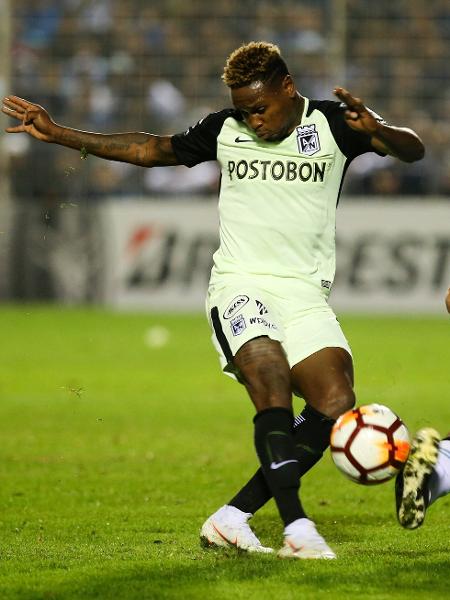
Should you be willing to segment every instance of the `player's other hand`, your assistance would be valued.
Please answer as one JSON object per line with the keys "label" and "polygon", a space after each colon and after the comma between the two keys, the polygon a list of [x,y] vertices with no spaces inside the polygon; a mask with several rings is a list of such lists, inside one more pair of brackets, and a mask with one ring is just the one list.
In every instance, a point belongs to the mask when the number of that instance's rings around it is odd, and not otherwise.
{"label": "player's other hand", "polygon": [[372,112],[364,104],[360,98],[355,97],[347,90],[341,87],[336,87],[333,91],[336,96],[348,107],[344,114],[347,124],[353,129],[369,135],[376,133],[378,126],[378,122]]}
{"label": "player's other hand", "polygon": [[445,301],[446,307],[448,312],[450,313],[450,287],[447,292],[447,293]]}
{"label": "player's other hand", "polygon": [[11,95],[4,98],[3,101],[2,112],[8,116],[18,120],[20,124],[12,127],[8,127],[4,130],[9,133],[16,133],[25,132],[38,139],[47,142],[53,142],[52,132],[56,126],[48,113],[43,107],[16,96]]}

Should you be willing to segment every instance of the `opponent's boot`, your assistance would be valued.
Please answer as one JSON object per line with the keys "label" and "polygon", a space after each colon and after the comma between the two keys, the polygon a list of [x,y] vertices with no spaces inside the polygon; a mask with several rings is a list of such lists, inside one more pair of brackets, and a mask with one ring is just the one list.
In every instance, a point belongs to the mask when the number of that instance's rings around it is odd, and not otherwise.
{"label": "opponent's boot", "polygon": [[423,523],[430,498],[428,482],[438,459],[438,453],[440,438],[438,432],[431,428],[425,428],[418,431],[412,441],[409,456],[402,471],[397,475],[395,488],[397,517],[400,524],[406,529],[415,529]]}

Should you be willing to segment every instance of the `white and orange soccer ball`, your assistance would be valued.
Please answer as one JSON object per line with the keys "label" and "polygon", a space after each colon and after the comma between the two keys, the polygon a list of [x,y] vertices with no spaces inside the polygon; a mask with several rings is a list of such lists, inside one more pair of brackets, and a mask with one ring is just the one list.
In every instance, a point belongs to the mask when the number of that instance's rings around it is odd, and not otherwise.
{"label": "white and orange soccer ball", "polygon": [[392,410],[385,406],[377,404],[369,404],[348,411],[338,418],[332,429],[330,447],[333,460],[340,471],[354,482],[366,485],[380,484],[390,479],[397,474],[408,457],[410,446],[409,433],[404,423]]}

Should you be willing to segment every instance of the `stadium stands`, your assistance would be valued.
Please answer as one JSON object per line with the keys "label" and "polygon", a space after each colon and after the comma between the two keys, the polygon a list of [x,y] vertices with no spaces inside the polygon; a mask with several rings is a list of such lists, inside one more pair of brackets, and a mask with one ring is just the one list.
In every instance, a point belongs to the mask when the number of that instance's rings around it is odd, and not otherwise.
{"label": "stadium stands", "polygon": [[[212,4],[204,0],[99,0],[94,3],[83,0],[16,0],[12,4],[13,26],[12,71],[11,91],[46,106],[55,120],[78,128],[102,131],[126,131],[139,130],[165,134],[180,131],[204,114],[229,104],[227,91],[220,78],[224,61],[231,50],[249,39],[266,39],[279,44],[305,96],[330,98],[333,85],[344,84],[393,124],[412,123],[427,144],[427,159],[412,166],[364,156],[351,168],[345,190],[348,194],[381,195],[450,195],[450,5],[448,0],[377,0],[278,0],[217,0]],[[92,199],[131,193],[150,198],[163,192],[211,195],[217,183],[217,170],[211,165],[195,176],[179,168],[176,190],[169,190],[160,173],[91,159],[81,166],[72,152],[49,146],[32,153],[32,141],[13,139],[7,145],[16,165],[12,173],[14,191],[19,198],[39,197],[46,206],[63,196]],[[82,176],[69,177],[75,167]]]}

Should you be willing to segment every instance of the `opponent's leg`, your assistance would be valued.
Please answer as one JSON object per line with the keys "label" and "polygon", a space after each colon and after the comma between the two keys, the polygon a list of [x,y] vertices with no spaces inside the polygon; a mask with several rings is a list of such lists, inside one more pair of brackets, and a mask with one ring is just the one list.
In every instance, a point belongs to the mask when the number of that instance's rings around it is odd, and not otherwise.
{"label": "opponent's leg", "polygon": [[446,438],[442,439],[439,444],[438,459],[434,469],[430,477],[429,486],[430,497],[429,498],[429,506],[437,500],[437,499],[450,493],[450,434],[448,434]]}
{"label": "opponent's leg", "polygon": [[440,497],[450,492],[450,436],[440,442],[438,432],[431,428],[425,428],[418,431],[412,441],[410,453],[403,470],[397,475],[395,488],[397,516],[400,524],[406,529],[414,529],[422,525],[428,507]]}

